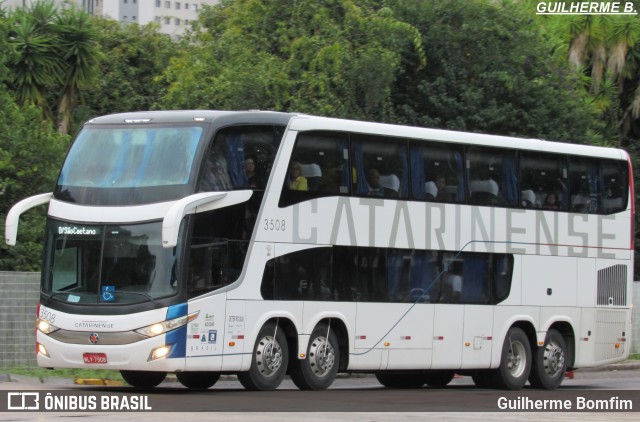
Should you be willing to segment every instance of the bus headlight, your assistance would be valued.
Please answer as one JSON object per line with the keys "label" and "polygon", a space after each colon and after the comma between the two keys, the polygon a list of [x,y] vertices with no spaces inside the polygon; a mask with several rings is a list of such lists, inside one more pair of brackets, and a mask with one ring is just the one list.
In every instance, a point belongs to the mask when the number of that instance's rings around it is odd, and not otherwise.
{"label": "bus headlight", "polygon": [[168,356],[171,352],[173,345],[172,344],[168,345],[167,345],[156,348],[152,350],[148,359],[148,361],[152,361],[164,358]]}
{"label": "bus headlight", "polygon": [[189,322],[198,317],[199,311],[198,311],[191,314],[170,320],[162,321],[164,322],[157,323],[144,327],[134,330],[138,333],[144,335],[148,337],[154,337],[176,329],[185,325]]}
{"label": "bus headlight", "polygon": [[39,319],[36,322],[36,328],[41,332],[45,334],[49,334],[50,333],[58,330],[59,328],[49,323],[48,321]]}

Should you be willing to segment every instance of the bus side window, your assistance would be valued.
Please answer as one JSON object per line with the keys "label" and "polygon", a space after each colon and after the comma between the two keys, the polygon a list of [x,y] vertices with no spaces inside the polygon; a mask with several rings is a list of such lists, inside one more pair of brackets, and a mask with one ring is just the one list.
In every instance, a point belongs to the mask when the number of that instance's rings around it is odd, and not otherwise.
{"label": "bus side window", "polygon": [[600,184],[602,187],[601,208],[601,212],[605,214],[611,214],[625,210],[627,206],[628,196],[628,164],[623,161],[606,160],[601,162],[600,167],[600,175],[601,179]]}
{"label": "bus side window", "polygon": [[279,206],[284,207],[297,203],[315,198],[349,194],[350,181],[348,155],[348,139],[346,134],[321,131],[303,132],[299,134],[288,167],[280,199]]}
{"label": "bus side window", "polygon": [[407,198],[409,193],[409,176],[406,143],[395,140],[388,140],[383,137],[358,134],[353,134],[351,149],[353,179],[355,195],[385,198]]}
{"label": "bus side window", "polygon": [[572,156],[569,161],[569,187],[570,211],[581,213],[597,213],[599,210],[600,196],[600,188],[598,172],[598,166],[595,161]]}
{"label": "bus side window", "polygon": [[518,181],[516,169],[516,155],[514,151],[477,147],[468,147],[467,156],[467,168],[469,184],[469,196],[471,204],[480,205],[509,206],[516,206],[518,198]]}
{"label": "bus side window", "polygon": [[520,180],[520,204],[522,208],[539,208],[551,210],[566,210],[568,206],[567,196],[566,163],[566,158],[562,155],[549,154],[526,151],[519,154]]}
{"label": "bus side window", "polygon": [[465,199],[464,186],[464,176],[462,147],[454,144],[443,144],[435,142],[416,142],[411,145],[410,154],[412,195],[414,199],[430,201],[454,203],[464,203]]}
{"label": "bus side window", "polygon": [[357,280],[357,269],[356,265],[358,260],[357,247],[333,246],[333,281],[332,286],[333,290],[332,294],[333,300],[351,302],[361,300],[361,294],[358,289]]}

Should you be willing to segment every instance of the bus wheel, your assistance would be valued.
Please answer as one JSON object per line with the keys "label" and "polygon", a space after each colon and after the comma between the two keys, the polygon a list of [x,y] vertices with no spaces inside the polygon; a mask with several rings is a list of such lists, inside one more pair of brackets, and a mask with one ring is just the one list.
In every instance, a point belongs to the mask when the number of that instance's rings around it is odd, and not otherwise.
{"label": "bus wheel", "polygon": [[557,331],[552,329],[547,334],[544,346],[537,349],[532,364],[532,368],[529,380],[533,387],[550,390],[556,389],[562,382],[566,372],[567,358],[567,350],[565,341],[562,335]]}
{"label": "bus wheel", "polygon": [[335,379],[339,366],[339,347],[336,335],[327,324],[319,324],[313,331],[310,337],[310,341],[307,348],[306,359],[297,360],[296,365],[292,368],[291,375],[292,380],[297,387],[302,390],[323,390],[329,387]]}
{"label": "bus wheel", "polygon": [[134,371],[122,370],[120,372],[124,380],[130,385],[134,387],[145,388],[151,388],[155,387],[160,384],[164,380],[166,376],[166,372],[142,371]]}
{"label": "bus wheel", "polygon": [[207,389],[214,385],[220,378],[220,373],[216,372],[211,372],[200,371],[196,372],[180,372],[175,374],[179,382],[184,386],[190,389],[194,389],[203,390]]}
{"label": "bus wheel", "polygon": [[287,371],[288,355],[288,346],[282,328],[271,322],[264,325],[261,329],[257,337],[253,350],[251,366],[249,371],[239,373],[238,378],[242,385],[249,390],[274,390],[280,385]]}
{"label": "bus wheel", "polygon": [[522,388],[528,379],[531,369],[531,351],[529,342],[527,337],[523,330],[514,326],[508,332],[502,349],[501,362],[499,368],[495,370],[494,375],[495,386],[499,388],[511,390],[517,390]]}
{"label": "bus wheel", "polygon": [[450,383],[454,376],[454,372],[445,370],[432,370],[427,372],[424,378],[428,386],[435,387],[444,387]]}
{"label": "bus wheel", "polygon": [[399,389],[415,389],[420,388],[426,383],[424,373],[417,372],[415,373],[383,373],[375,373],[375,375],[377,380],[384,386],[388,388]]}

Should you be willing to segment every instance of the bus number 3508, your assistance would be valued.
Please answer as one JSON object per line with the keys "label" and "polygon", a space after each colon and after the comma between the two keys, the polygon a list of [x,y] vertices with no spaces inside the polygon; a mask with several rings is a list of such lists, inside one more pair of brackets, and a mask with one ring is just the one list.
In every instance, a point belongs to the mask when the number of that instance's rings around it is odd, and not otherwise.
{"label": "bus number 3508", "polygon": [[264,230],[269,231],[285,231],[286,227],[286,222],[283,218],[282,220],[278,219],[264,219]]}

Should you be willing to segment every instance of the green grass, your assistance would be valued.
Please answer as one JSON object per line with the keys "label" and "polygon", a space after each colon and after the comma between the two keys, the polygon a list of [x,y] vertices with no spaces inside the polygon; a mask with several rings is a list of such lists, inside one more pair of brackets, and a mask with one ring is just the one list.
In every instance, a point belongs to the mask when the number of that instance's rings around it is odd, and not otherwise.
{"label": "green grass", "polygon": [[18,375],[23,375],[35,377],[42,379],[54,377],[76,379],[78,378],[89,379],[95,378],[100,379],[107,379],[117,381],[123,381],[119,371],[111,370],[89,369],[55,369],[51,370],[43,368],[9,368],[5,369],[0,369],[1,372]]}
{"label": "green grass", "polygon": [[632,353],[629,355],[629,359],[632,360],[640,360],[640,353]]}

